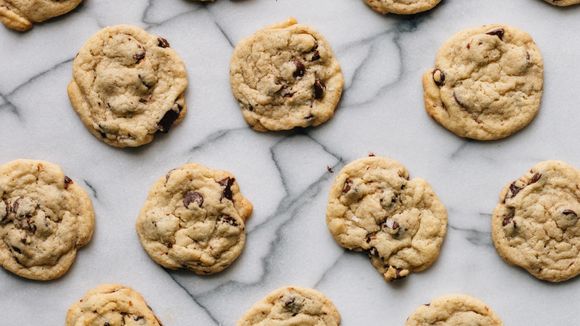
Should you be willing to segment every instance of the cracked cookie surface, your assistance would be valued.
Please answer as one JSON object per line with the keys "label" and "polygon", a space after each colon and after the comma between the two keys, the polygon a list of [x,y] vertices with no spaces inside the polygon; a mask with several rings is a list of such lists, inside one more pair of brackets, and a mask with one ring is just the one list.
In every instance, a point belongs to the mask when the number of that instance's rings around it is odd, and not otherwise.
{"label": "cracked cookie surface", "polygon": [[343,247],[351,250],[367,252],[374,267],[382,274],[386,281],[390,281],[405,277],[411,273],[421,271],[432,265],[437,258],[446,232],[447,222],[447,211],[427,182],[419,178],[411,179],[405,167],[396,161],[379,157],[368,157],[351,162],[340,171],[330,191],[326,217],[327,225],[335,240]]}
{"label": "cracked cookie surface", "polygon": [[553,5],[560,6],[569,6],[577,4],[580,4],[580,0],[543,0]]}
{"label": "cracked cookie surface", "polygon": [[63,174],[59,166],[48,162],[29,160],[16,160],[0,166],[0,264],[7,270],[25,278],[37,280],[50,280],[58,278],[66,273],[74,262],[78,249],[88,243],[92,237],[94,226],[94,212],[91,201],[86,192],[71,179]]}
{"label": "cracked cookie surface", "polygon": [[405,326],[427,326],[434,325],[457,326],[502,326],[503,322],[499,318],[486,304],[475,298],[465,295],[448,295],[434,299],[431,303],[418,307],[407,320]]}
{"label": "cracked cookie surface", "polygon": [[71,11],[80,4],[83,0],[0,0],[0,21],[8,28],[19,31],[26,31],[32,28],[33,23],[42,22],[54,17],[62,15]]}
{"label": "cracked cookie surface", "polygon": [[368,6],[372,8],[373,10],[382,14],[392,13],[397,14],[414,14],[426,11],[431,9],[438,5],[442,0],[365,0]]}
{"label": "cracked cookie surface", "polygon": [[269,26],[257,32],[253,35],[239,42],[234,51],[230,66],[230,81],[233,94],[238,101],[243,115],[247,123],[256,131],[279,130],[287,130],[299,127],[317,126],[327,121],[332,117],[340,99],[344,82],[340,66],[333,53],[329,44],[323,36],[308,26],[298,24],[294,18],[284,22]]}
{"label": "cracked cookie surface", "polygon": [[245,242],[245,222],[252,212],[252,205],[240,192],[240,188],[233,175],[225,171],[213,170],[197,164],[187,164],[171,171],[155,183],[150,192],[137,220],[137,231],[142,245],[152,259],[162,266],[172,269],[187,269],[199,274],[205,275],[219,272],[231,265],[242,252]]}
{"label": "cracked cookie surface", "polygon": [[272,292],[261,301],[257,303],[238,321],[237,326],[288,326],[293,325],[316,326],[336,326],[340,325],[341,318],[339,313],[333,303],[325,296],[321,293],[313,289],[297,287],[283,287]]}
{"label": "cracked cookie surface", "polygon": [[141,295],[135,291],[122,285],[106,284],[97,287],[87,292],[85,296],[76,303],[72,305],[68,311],[66,319],[66,326],[161,326],[161,323],[154,314]]}
{"label": "cracked cookie surface", "polygon": [[173,125],[177,124],[185,117],[186,107],[184,93],[188,84],[184,63],[164,38],[152,35],[137,27],[125,25],[119,25],[102,29],[86,42],[73,62],[73,78],[68,87],[68,93],[73,107],[89,131],[100,140],[115,147],[137,147],[151,142],[158,132],[167,133]]}
{"label": "cracked cookie surface", "polygon": [[425,107],[428,114],[440,124],[458,136],[479,140],[494,140],[504,138],[522,129],[532,121],[539,110],[543,88],[543,60],[538,48],[529,34],[509,26],[496,24],[483,26],[458,33],[443,45],[437,54],[435,68],[428,70],[423,77]]}
{"label": "cracked cookie surface", "polygon": [[492,219],[492,238],[497,251],[504,260],[510,264],[522,267],[535,277],[546,281],[557,282],[568,280],[580,274],[580,224],[577,219],[580,214],[580,170],[561,161],[545,161],[537,164],[522,177],[506,186],[500,193],[500,204],[495,208]]}

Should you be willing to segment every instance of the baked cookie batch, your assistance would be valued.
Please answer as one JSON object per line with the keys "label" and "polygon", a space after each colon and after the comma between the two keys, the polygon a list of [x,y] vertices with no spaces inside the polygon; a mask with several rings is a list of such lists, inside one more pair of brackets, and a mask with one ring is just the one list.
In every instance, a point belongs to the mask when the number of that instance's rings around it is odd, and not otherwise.
{"label": "baked cookie batch", "polygon": [[[186,115],[185,91],[188,85],[185,64],[167,40],[130,25],[106,27],[88,40],[73,61],[73,75],[67,91],[73,108],[90,133],[108,145],[119,147],[137,147],[152,142],[157,133],[166,133]],[[423,75],[425,108],[429,116],[457,136],[484,141],[505,138],[526,127],[539,111],[543,88],[543,58],[530,35],[511,26],[496,24],[478,27],[458,33],[440,48],[433,67]],[[326,217],[328,229],[340,247],[366,253],[374,267],[388,283],[428,269],[437,260],[447,231],[447,210],[427,181],[412,177],[400,162],[373,155],[349,163],[338,173],[329,193]],[[332,118],[343,93],[344,81],[341,69],[328,41],[314,29],[292,19],[263,28],[236,45],[230,64],[231,89],[247,124],[256,131],[266,132],[318,126]],[[136,230],[143,248],[155,263],[169,269],[184,269],[200,275],[219,273],[230,266],[242,253],[246,239],[245,224],[252,212],[252,204],[243,196],[234,174],[190,163],[167,172],[152,187],[137,219]],[[0,166],[0,264],[7,270],[27,279],[47,281],[62,277],[73,264],[78,250],[91,240],[96,219],[89,195],[54,163],[18,159]],[[492,239],[498,254],[508,263],[522,268],[539,279],[551,282],[565,281],[580,275],[580,170],[561,161],[543,161],[503,188],[492,217]],[[341,317],[333,303],[317,290],[286,286],[271,293],[242,316],[237,325],[340,325]],[[106,284],[91,290],[69,309],[65,325],[162,325],[140,294],[125,286]],[[447,295],[420,307],[406,320],[406,325],[504,325],[497,315],[481,301],[465,295]],[[0,0],[0,20],[6,27],[24,32],[37,23],[73,10],[82,0]],[[434,8],[441,0],[363,0],[378,13],[413,14]],[[553,5],[566,6],[580,3],[576,0],[545,0]]]}

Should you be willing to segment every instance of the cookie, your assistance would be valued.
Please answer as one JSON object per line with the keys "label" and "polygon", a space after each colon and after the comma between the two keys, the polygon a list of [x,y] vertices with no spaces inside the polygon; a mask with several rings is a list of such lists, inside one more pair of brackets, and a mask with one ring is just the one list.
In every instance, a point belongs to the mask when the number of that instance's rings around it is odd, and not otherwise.
{"label": "cookie", "polygon": [[245,222],[252,212],[252,205],[242,194],[234,176],[228,172],[210,169],[197,164],[186,164],[176,169],[172,170],[154,184],[138,218],[136,227],[142,246],[153,260],[164,267],[171,269],[187,269],[199,274],[205,275],[220,272],[233,263],[241,253],[245,244]]}
{"label": "cookie", "polygon": [[580,4],[580,0],[543,0],[553,5],[560,6],[569,6],[577,4]]}
{"label": "cookie", "polygon": [[499,318],[486,304],[475,298],[465,295],[448,295],[434,299],[431,303],[420,306],[407,320],[405,326],[427,326],[434,325],[457,326],[502,326],[503,322]]}
{"label": "cookie", "polygon": [[161,326],[161,323],[139,293],[127,287],[121,285],[105,284],[97,287],[87,292],[85,296],[76,303],[72,305],[68,311],[66,319],[66,326],[126,326]]}
{"label": "cookie", "polygon": [[314,325],[327,326],[340,325],[341,317],[333,303],[325,296],[321,293],[312,289],[297,287],[286,287],[275,290],[261,301],[257,303],[238,321],[237,326],[269,326]]}
{"label": "cookie", "polygon": [[25,278],[36,280],[52,280],[60,277],[68,271],[75,259],[77,250],[87,244],[92,237],[94,226],[94,210],[90,199],[86,192],[71,179],[63,173],[59,166],[48,162],[29,160],[16,160],[0,166],[0,264],[7,270]]}
{"label": "cookie", "polygon": [[405,277],[411,273],[424,270],[432,265],[438,257],[447,227],[447,210],[427,182],[419,178],[411,179],[405,167],[396,161],[379,157],[368,157],[351,162],[340,171],[330,191],[326,216],[327,225],[334,238],[342,247],[356,251],[367,251],[373,265],[383,276],[387,282]]}
{"label": "cookie", "polygon": [[299,24],[292,18],[285,21],[265,28],[240,42],[235,48],[230,67],[230,79],[232,91],[240,106],[243,116],[248,124],[257,131],[268,131],[287,130],[299,127],[317,126],[327,121],[332,117],[341,97],[344,81],[340,66],[334,55],[328,42],[323,36],[308,26]]}
{"label": "cookie", "polygon": [[543,89],[543,60],[538,48],[529,34],[509,26],[496,24],[471,29],[458,33],[443,45],[437,54],[435,68],[428,70],[423,77],[425,107],[428,114],[440,124],[458,136],[479,140],[494,140],[507,137],[527,126],[534,118],[539,110]]}
{"label": "cookie", "polygon": [[180,122],[185,117],[186,107],[184,93],[188,84],[184,63],[165,39],[148,33],[137,27],[125,25],[118,25],[101,30],[89,39],[80,50],[73,63],[73,78],[68,87],[68,93],[73,107],[89,131],[97,138],[110,145],[117,147],[137,147],[151,142],[157,133],[167,133],[172,126]]}
{"label": "cookie", "polygon": [[62,15],[71,11],[77,7],[83,0],[0,0],[0,21],[8,28],[19,31],[26,31],[32,28],[33,24],[45,21],[51,18]]}
{"label": "cookie", "polygon": [[368,6],[370,6],[373,10],[382,14],[392,13],[405,15],[414,14],[426,11],[431,9],[438,5],[442,0],[365,0]]}
{"label": "cookie", "polygon": [[580,224],[578,220],[580,213],[580,170],[561,161],[545,161],[537,164],[522,177],[504,187],[500,194],[500,202],[494,210],[492,220],[492,234],[493,242],[498,253],[507,263],[521,267],[537,278],[552,282],[558,282],[568,280],[580,274]]}

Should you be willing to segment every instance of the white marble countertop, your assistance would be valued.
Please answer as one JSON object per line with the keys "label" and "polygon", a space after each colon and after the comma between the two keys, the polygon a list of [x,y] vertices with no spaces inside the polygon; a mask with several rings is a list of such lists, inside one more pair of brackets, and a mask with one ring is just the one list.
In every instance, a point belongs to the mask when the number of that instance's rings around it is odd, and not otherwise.
{"label": "white marble countertop", "polygon": [[[346,326],[371,325],[401,325],[417,306],[443,294],[459,292],[474,295],[489,304],[508,325],[579,325],[580,278],[559,285],[538,281],[520,269],[508,266],[496,253],[490,238],[490,216],[502,187],[542,159],[560,159],[580,167],[578,146],[580,110],[580,6],[564,9],[553,7],[540,0],[446,0],[434,11],[413,17],[381,16],[368,9],[361,0],[222,0],[202,6],[185,0],[87,0],[77,11],[20,34],[0,27],[0,159],[2,163],[19,158],[33,158],[56,162],[91,194],[97,215],[96,232],[89,246],[81,250],[71,271],[59,280],[44,283],[25,280],[0,270],[0,325],[63,325],[67,307],[99,283],[125,283],[142,293],[165,325],[232,325],[255,302],[277,287],[290,284],[317,288],[334,300]],[[70,106],[66,91],[73,56],[88,37],[104,26],[122,23],[134,24],[166,37],[186,62],[190,84],[187,94],[189,111],[184,123],[146,147],[121,151],[101,143],[86,130]],[[507,23],[528,31],[538,44],[545,58],[545,90],[540,115],[525,130],[503,141],[483,143],[459,139],[432,121],[424,111],[420,77],[433,63],[438,47],[458,30],[487,23]],[[327,164],[337,171],[346,163],[370,152],[395,158],[407,166],[412,175],[428,179],[449,210],[449,228],[440,258],[432,268],[395,284],[386,284],[365,255],[344,251],[333,240],[325,225],[325,210],[328,191],[334,176],[326,171]],[[229,87],[228,72],[232,45],[261,27],[291,16],[320,30],[331,43],[345,72],[346,88],[337,116],[323,126],[306,131],[262,134],[250,130],[244,122]],[[248,240],[244,253],[232,267],[216,276],[202,277],[190,273],[167,271],[152,262],[140,246],[133,225],[151,184],[168,170],[189,161],[234,172],[245,194],[256,207],[248,226]]]}

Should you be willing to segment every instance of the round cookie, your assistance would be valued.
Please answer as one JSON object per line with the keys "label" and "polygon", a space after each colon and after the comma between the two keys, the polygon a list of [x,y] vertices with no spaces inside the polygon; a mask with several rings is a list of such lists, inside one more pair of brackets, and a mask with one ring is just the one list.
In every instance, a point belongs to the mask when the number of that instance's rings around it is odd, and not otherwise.
{"label": "round cookie", "polygon": [[225,171],[213,170],[197,164],[187,164],[171,171],[154,184],[137,220],[137,231],[142,245],[152,259],[159,264],[170,269],[187,269],[199,274],[207,275],[222,271],[234,262],[242,252],[245,244],[245,222],[252,212],[252,205],[241,193],[234,176]]}
{"label": "round cookie", "polygon": [[76,303],[71,306],[67,314],[65,326],[156,326],[161,326],[161,323],[154,314],[141,295],[135,291],[122,285],[105,284],[97,287],[87,292],[85,296]]}
{"label": "round cookie", "polygon": [[496,24],[483,26],[458,33],[443,45],[437,54],[435,68],[428,70],[423,77],[425,107],[428,114],[440,124],[458,136],[479,140],[494,140],[504,138],[527,126],[534,118],[539,110],[543,88],[543,60],[539,50],[529,34],[509,26]]}
{"label": "round cookie", "polygon": [[0,0],[0,21],[8,28],[19,31],[26,31],[32,28],[33,23],[42,22],[54,17],[62,15],[71,11],[77,7],[83,0]]}
{"label": "round cookie", "polygon": [[405,167],[396,161],[379,157],[368,157],[351,162],[340,171],[330,191],[326,217],[327,225],[335,240],[343,247],[351,250],[367,252],[374,267],[382,274],[386,281],[390,281],[405,277],[411,273],[421,271],[431,266],[437,258],[446,232],[447,222],[447,211],[428,183],[420,178],[410,179]]}
{"label": "round cookie", "polygon": [[279,130],[287,130],[299,127],[317,126],[331,119],[341,97],[344,81],[340,66],[333,53],[329,44],[323,36],[308,26],[298,24],[293,18],[258,31],[253,35],[241,41],[235,48],[230,67],[230,80],[233,93],[239,103],[246,122],[256,131]]}
{"label": "round cookie", "polygon": [[167,133],[172,125],[179,123],[185,117],[186,107],[184,93],[188,84],[185,67],[183,62],[165,39],[152,35],[137,27],[125,25],[118,25],[101,30],[89,39],[81,49],[73,63],[73,78],[68,87],[68,93],[73,107],[87,128],[94,136],[108,144],[117,147],[137,147],[151,142],[157,132]]}
{"label": "round cookie", "polygon": [[336,326],[340,325],[341,318],[339,313],[333,303],[325,296],[321,293],[312,289],[297,287],[283,287],[272,292],[261,301],[257,303],[238,321],[237,326],[275,326],[308,325],[315,325]]}
{"label": "round cookie", "polygon": [[369,6],[375,11],[382,14],[392,13],[405,15],[414,14],[426,11],[431,9],[438,5],[442,0],[365,0],[368,6]]}
{"label": "round cookie", "polygon": [[94,212],[90,198],[84,190],[62,172],[59,166],[48,162],[29,160],[16,160],[0,166],[0,264],[7,270],[25,278],[36,280],[50,280],[58,278],[67,272],[73,263],[78,249],[88,243],[92,237],[94,226]]}
{"label": "round cookie", "polygon": [[580,4],[580,0],[543,0],[553,5],[560,6],[569,6],[577,4]]}
{"label": "round cookie", "polygon": [[580,170],[561,161],[545,161],[537,164],[522,177],[504,187],[500,194],[500,202],[493,212],[492,223],[492,237],[496,250],[507,263],[521,267],[537,278],[552,282],[564,281],[577,276],[580,272],[580,224],[578,220],[580,213]]}
{"label": "round cookie", "polygon": [[407,320],[405,326],[429,326],[433,325],[462,326],[468,325],[473,326],[502,326],[503,322],[499,318],[486,304],[475,298],[465,295],[448,295],[434,299],[431,303],[423,305],[416,309],[413,313]]}

